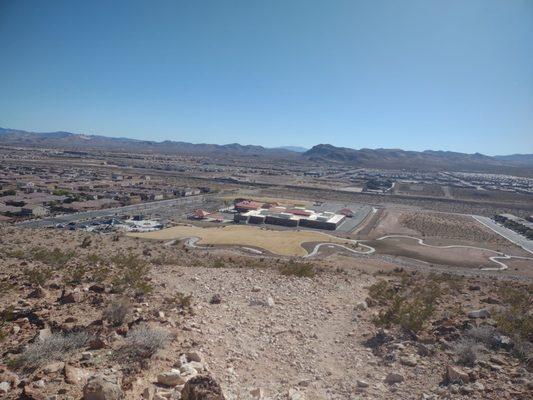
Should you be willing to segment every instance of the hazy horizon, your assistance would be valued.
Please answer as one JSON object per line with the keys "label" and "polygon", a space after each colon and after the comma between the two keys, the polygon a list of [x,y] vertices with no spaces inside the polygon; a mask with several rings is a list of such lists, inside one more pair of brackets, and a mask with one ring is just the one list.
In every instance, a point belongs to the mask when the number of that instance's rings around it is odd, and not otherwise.
{"label": "hazy horizon", "polygon": [[4,127],[39,132],[62,131],[157,141],[169,140],[196,143],[241,143],[267,147],[294,146],[309,148],[321,142],[348,148],[397,148],[416,151],[437,150],[496,155],[533,153],[533,3],[525,1],[427,1],[333,2],[320,1],[201,3],[162,1],[153,4],[141,1],[104,3],[100,2],[58,1],[52,3],[7,1],[0,3],[0,46],[4,60],[0,64],[0,119]]}

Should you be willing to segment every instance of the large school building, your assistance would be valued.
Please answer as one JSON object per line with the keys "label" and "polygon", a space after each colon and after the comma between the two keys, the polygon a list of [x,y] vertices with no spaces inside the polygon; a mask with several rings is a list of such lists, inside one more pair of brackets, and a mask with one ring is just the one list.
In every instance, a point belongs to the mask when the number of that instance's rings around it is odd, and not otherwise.
{"label": "large school building", "polygon": [[343,222],[346,217],[345,215],[325,211],[319,212],[301,207],[296,206],[291,208],[277,205],[263,204],[251,201],[243,201],[235,204],[235,210],[239,212],[235,214],[235,222],[239,222],[253,224],[271,224],[292,227],[304,227],[329,230],[335,230]]}

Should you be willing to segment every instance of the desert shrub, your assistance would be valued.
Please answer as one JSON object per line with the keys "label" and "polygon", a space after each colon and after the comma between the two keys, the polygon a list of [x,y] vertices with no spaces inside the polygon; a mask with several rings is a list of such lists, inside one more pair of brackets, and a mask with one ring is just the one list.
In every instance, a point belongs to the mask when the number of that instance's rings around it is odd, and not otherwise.
{"label": "desert shrub", "polygon": [[28,345],[22,354],[14,360],[14,365],[26,369],[33,369],[50,361],[64,359],[65,354],[86,346],[90,339],[90,335],[86,332],[77,332],[68,334],[55,333],[42,340],[38,340]]}
{"label": "desert shrub", "polygon": [[83,240],[81,244],[80,245],[81,248],[86,248],[90,246],[92,242],[92,241],[91,237],[87,236],[83,239]]}
{"label": "desert shrub", "polygon": [[380,280],[374,284],[369,287],[368,290],[369,296],[380,304],[386,304],[392,300],[395,296],[396,292],[392,286],[388,282],[384,280]]}
{"label": "desert shrub", "polygon": [[498,329],[502,332],[511,337],[518,337],[533,343],[533,314],[532,310],[533,298],[533,284],[525,288],[520,288],[504,287],[500,289],[500,293],[502,300],[502,304],[506,307],[502,310],[494,314],[494,318],[497,322]]}
{"label": "desert shrub", "polygon": [[316,273],[312,265],[305,263],[299,263],[291,261],[281,266],[279,270],[282,275],[289,276],[312,278],[314,277]]}
{"label": "desert shrub", "polygon": [[17,249],[13,250],[6,250],[5,253],[7,257],[19,259],[29,259],[29,257],[23,249]]}
{"label": "desert shrub", "polygon": [[446,273],[433,273],[428,276],[428,279],[438,284],[442,284],[446,285],[449,290],[455,292],[459,292],[463,289],[465,282],[464,277],[458,275]]}
{"label": "desert shrub", "polygon": [[217,258],[212,265],[213,268],[224,268],[225,266],[224,260]]}
{"label": "desert shrub", "polygon": [[165,304],[171,309],[175,309],[175,308],[186,311],[192,311],[192,294],[186,295],[178,291],[174,296],[168,297],[164,299]]}
{"label": "desert shrub", "polygon": [[467,366],[472,367],[474,366],[484,348],[482,344],[471,338],[464,337],[459,340],[453,345],[453,351],[457,358],[457,363]]}
{"label": "desert shrub", "polygon": [[86,259],[89,264],[96,265],[102,262],[103,262],[103,260],[99,255],[94,253],[91,253],[86,256]]}
{"label": "desert shrub", "polygon": [[84,278],[87,271],[85,267],[82,265],[75,265],[77,266],[72,266],[66,270],[66,271],[64,275],[64,280],[69,283],[71,283],[78,284],[82,282]]}
{"label": "desert shrub", "polygon": [[25,268],[23,271],[24,276],[29,283],[33,285],[38,285],[42,286],[46,284],[53,274],[52,268],[43,267],[41,268],[35,267],[33,268]]}
{"label": "desert shrub", "polygon": [[0,299],[6,295],[13,289],[15,285],[11,282],[7,281],[0,281]]}
{"label": "desert shrub", "polygon": [[151,357],[159,350],[165,347],[170,341],[171,337],[168,331],[159,328],[155,328],[145,324],[140,324],[131,329],[128,333],[126,339],[125,344],[122,346],[117,354],[117,357],[121,362],[132,363],[138,362]]}
{"label": "desert shrub", "polygon": [[112,260],[119,269],[118,274],[113,281],[114,287],[120,291],[130,289],[139,294],[145,295],[150,293],[153,289],[152,285],[148,282],[148,275],[150,270],[149,266],[146,262],[135,255],[124,256],[122,253],[112,258]]}
{"label": "desert shrub", "polygon": [[180,260],[176,257],[174,257],[171,255],[166,254],[162,254],[151,258],[151,262],[156,265],[172,265],[179,264]]}
{"label": "desert shrub", "polygon": [[30,250],[30,258],[35,261],[39,261],[51,266],[55,268],[63,268],[68,262],[71,259],[76,255],[73,251],[63,251],[57,247],[51,250],[45,248],[35,247]]}
{"label": "desert shrub", "polygon": [[381,281],[369,288],[372,297],[385,306],[374,319],[374,323],[378,326],[390,327],[392,325],[397,325],[407,331],[416,332],[420,331],[427,320],[434,314],[437,298],[441,295],[440,286],[434,282],[422,281],[418,282],[415,286],[411,284],[394,288],[389,285],[386,281]]}
{"label": "desert shrub", "polygon": [[533,344],[529,341],[518,336],[515,336],[513,339],[512,355],[522,361],[526,364],[529,364],[533,358]]}
{"label": "desert shrub", "polygon": [[120,298],[122,299],[113,300],[103,312],[103,318],[114,326],[121,326],[130,312],[131,308],[131,304],[128,299],[124,298]]}
{"label": "desert shrub", "polygon": [[499,343],[499,334],[496,329],[492,326],[488,325],[481,325],[483,326],[474,327],[470,328],[466,333],[466,337],[472,340],[477,343],[480,343],[484,345],[488,348],[494,348],[498,347]]}
{"label": "desert shrub", "polygon": [[13,307],[9,307],[1,311],[0,314],[0,342],[4,341],[6,338],[8,334],[7,335],[7,330],[9,326],[9,323],[13,321],[14,318],[13,313]]}
{"label": "desert shrub", "polygon": [[109,278],[111,272],[109,268],[104,266],[100,267],[99,267],[92,270],[90,275],[93,282],[102,282]]}

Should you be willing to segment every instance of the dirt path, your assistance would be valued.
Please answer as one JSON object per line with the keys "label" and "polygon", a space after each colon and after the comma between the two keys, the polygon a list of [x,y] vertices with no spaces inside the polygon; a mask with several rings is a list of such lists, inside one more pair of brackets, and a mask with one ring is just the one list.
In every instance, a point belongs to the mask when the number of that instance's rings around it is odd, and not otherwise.
{"label": "dirt path", "polygon": [[[209,361],[209,369],[224,388],[228,400],[253,399],[248,392],[255,388],[262,388],[268,400],[287,399],[290,390],[302,393],[309,400],[350,400],[358,392],[357,379],[369,382],[365,397],[371,399],[410,398],[413,389],[419,393],[435,384],[440,377],[442,371],[432,371],[424,365],[420,366],[421,376],[406,370],[406,377],[412,375],[416,386],[401,386],[395,394],[383,380],[388,372],[398,371],[398,366],[383,366],[362,343],[375,328],[354,306],[366,297],[365,287],[374,282],[373,276],[354,271],[350,275],[322,273],[313,279],[282,276],[269,270],[248,270],[165,267],[160,276],[169,293],[181,292],[193,294],[195,314],[187,321],[182,340],[193,344]],[[208,302],[214,294],[219,294],[223,300],[219,305]]]}

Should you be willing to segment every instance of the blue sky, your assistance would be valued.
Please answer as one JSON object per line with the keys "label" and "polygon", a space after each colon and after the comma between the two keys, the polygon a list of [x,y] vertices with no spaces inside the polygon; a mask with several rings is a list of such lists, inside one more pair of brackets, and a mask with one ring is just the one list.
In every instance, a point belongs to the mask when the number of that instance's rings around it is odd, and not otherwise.
{"label": "blue sky", "polygon": [[180,140],[193,142],[258,144],[267,146],[294,145],[309,147],[320,142],[355,148],[400,148],[412,150],[436,149],[492,154],[533,153],[533,0],[359,1],[354,0],[136,1],[34,1],[0,0],[0,126],[39,131],[59,130],[156,140]]}

